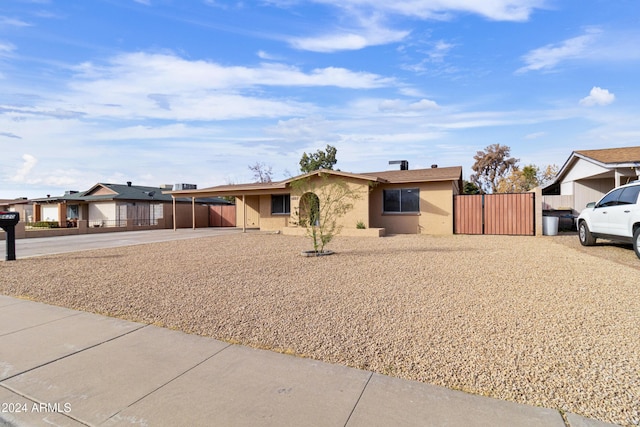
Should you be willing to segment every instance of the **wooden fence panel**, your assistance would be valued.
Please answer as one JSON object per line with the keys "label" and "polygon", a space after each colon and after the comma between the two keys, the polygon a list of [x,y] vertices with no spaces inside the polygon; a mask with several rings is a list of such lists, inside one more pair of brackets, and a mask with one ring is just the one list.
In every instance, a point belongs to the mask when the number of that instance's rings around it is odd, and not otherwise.
{"label": "wooden fence panel", "polygon": [[455,219],[455,227],[454,232],[458,234],[518,235],[535,235],[535,193],[517,193],[515,194],[465,195],[459,195],[454,197]]}
{"label": "wooden fence panel", "polygon": [[483,195],[458,195],[454,197],[454,232],[458,234],[483,234]]}
{"label": "wooden fence panel", "polygon": [[236,223],[236,205],[210,205],[209,226],[214,227],[235,227]]}

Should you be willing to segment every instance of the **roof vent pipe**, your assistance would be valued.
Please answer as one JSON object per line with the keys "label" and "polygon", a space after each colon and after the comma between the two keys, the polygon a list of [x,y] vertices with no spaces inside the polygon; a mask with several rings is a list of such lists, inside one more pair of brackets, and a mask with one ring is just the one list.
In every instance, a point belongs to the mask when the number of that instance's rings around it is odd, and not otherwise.
{"label": "roof vent pipe", "polygon": [[437,164],[433,164],[432,163],[431,168],[435,168],[434,169],[438,167],[438,165]]}
{"label": "roof vent pipe", "polygon": [[130,187],[132,186],[132,182],[131,181],[127,181],[127,186]]}
{"label": "roof vent pipe", "polygon": [[394,161],[389,161],[389,164],[400,164],[400,170],[408,170],[409,168],[409,164],[407,160],[396,160]]}

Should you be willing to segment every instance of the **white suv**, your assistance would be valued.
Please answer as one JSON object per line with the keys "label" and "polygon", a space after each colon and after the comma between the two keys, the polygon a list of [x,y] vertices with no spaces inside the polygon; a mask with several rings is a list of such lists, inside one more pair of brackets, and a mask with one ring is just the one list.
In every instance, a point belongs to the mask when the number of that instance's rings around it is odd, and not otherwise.
{"label": "white suv", "polygon": [[612,190],[593,206],[583,210],[577,220],[578,233],[581,244],[585,246],[594,245],[597,238],[601,238],[628,243],[632,243],[636,254],[640,259],[640,206],[638,198],[640,191],[640,181],[635,181]]}

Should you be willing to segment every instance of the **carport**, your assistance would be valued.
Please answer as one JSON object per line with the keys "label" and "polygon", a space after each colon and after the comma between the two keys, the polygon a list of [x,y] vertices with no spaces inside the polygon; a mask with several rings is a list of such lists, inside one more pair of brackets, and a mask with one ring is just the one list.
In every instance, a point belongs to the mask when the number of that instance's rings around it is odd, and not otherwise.
{"label": "carport", "polygon": [[285,193],[288,191],[286,181],[275,183],[261,183],[234,185],[226,185],[201,189],[183,190],[176,190],[165,193],[172,195],[173,205],[173,229],[177,230],[177,223],[176,198],[191,198],[192,211],[191,209],[192,227],[195,228],[195,213],[196,199],[214,197],[235,198],[236,202],[236,224],[241,223],[243,232],[250,228],[260,228],[260,196],[266,195],[265,191]]}

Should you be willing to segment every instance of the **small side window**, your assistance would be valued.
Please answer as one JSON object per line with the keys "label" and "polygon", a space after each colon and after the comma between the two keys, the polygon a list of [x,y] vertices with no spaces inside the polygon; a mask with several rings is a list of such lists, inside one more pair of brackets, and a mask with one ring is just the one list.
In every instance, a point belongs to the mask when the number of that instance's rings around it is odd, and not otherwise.
{"label": "small side window", "polygon": [[640,185],[633,186],[624,188],[618,200],[618,204],[636,204],[638,200],[638,195],[640,192]]}

